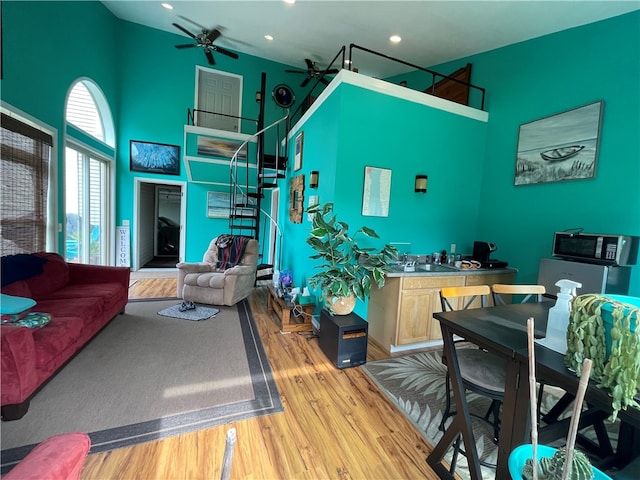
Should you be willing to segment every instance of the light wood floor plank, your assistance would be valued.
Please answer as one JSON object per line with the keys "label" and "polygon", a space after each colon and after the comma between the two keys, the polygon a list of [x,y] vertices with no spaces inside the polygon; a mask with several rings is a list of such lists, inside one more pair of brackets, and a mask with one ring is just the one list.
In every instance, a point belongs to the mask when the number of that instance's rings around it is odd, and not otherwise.
{"label": "light wood floor plank", "polygon": [[[426,463],[431,447],[359,367],[337,370],[319,348],[317,338],[295,333],[282,334],[266,310],[266,290],[258,287],[249,299],[252,311],[284,405],[284,412],[103,453],[90,455],[86,460],[82,480],[131,479],[219,479],[227,429],[233,426],[237,429],[237,440],[232,470],[233,479],[437,479]],[[154,298],[175,297],[175,279],[154,279],[136,279],[130,289],[130,298]],[[368,360],[384,359],[386,354],[379,348],[369,344]]]}

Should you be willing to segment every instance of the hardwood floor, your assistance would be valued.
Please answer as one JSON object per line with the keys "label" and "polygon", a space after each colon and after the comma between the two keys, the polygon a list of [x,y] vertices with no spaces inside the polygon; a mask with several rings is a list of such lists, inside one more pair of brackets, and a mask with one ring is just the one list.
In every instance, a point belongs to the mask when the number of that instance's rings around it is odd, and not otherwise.
{"label": "hardwood floor", "polygon": [[[437,479],[425,460],[431,448],[409,422],[384,396],[359,367],[337,370],[318,347],[318,339],[302,334],[281,334],[266,310],[266,288],[254,289],[249,302],[284,405],[284,412],[108,452],[90,455],[85,463],[81,479],[218,479],[220,474],[226,432],[229,427],[237,428],[237,440],[232,469],[232,479]],[[130,289],[130,298],[175,297],[175,279],[137,279]],[[383,351],[370,344],[367,359],[373,360],[387,357]]]}

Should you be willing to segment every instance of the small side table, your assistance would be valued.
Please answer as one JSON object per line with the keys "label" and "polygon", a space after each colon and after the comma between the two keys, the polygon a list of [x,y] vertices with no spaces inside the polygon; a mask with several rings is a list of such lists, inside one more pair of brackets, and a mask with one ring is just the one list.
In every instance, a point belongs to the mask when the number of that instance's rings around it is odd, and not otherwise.
{"label": "small side table", "polygon": [[[280,328],[281,333],[299,332],[302,331],[313,331],[312,316],[315,305],[311,304],[305,305],[297,305],[291,302],[288,302],[278,296],[273,285],[268,285],[267,312],[276,314],[273,317]],[[296,307],[300,307],[305,314],[301,315],[296,315],[291,311]]]}

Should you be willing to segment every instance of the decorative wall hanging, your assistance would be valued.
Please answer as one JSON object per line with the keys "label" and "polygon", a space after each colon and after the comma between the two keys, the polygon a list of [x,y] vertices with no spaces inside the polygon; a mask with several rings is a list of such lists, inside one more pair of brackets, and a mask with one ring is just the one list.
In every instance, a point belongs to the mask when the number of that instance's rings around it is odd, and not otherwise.
{"label": "decorative wall hanging", "polygon": [[180,146],[130,140],[130,170],[139,172],[169,174],[176,175],[180,175]]}
{"label": "decorative wall hanging", "polygon": [[519,132],[514,182],[516,186],[520,185],[544,183],[579,179],[594,178],[598,152],[603,102],[599,101],[558,114],[543,118],[520,126]]}
{"label": "decorative wall hanging", "polygon": [[[207,194],[207,217],[212,218],[228,218],[230,214],[231,197],[231,193],[225,192],[209,191]],[[248,205],[256,203],[256,199],[251,198],[247,199],[245,195],[240,195],[236,203]],[[250,209],[243,209],[237,212],[239,214],[246,214],[250,215],[253,211]]]}
{"label": "decorative wall hanging", "polygon": [[[198,136],[197,141],[197,154],[199,155],[215,157],[227,159],[232,159],[234,155],[244,142],[240,140],[233,140],[203,136]],[[246,161],[247,157],[247,145],[245,145],[238,153],[237,159],[240,160]]]}
{"label": "decorative wall hanging", "polygon": [[299,176],[292,178],[290,184],[290,195],[289,199],[290,203],[289,210],[289,214],[290,220],[294,223],[302,223],[302,217],[304,209],[303,205],[304,199],[304,175],[299,175]]}
{"label": "decorative wall hanging", "polygon": [[295,137],[295,143],[294,166],[294,171],[299,171],[302,167],[302,160],[303,148],[304,132],[302,131]]}
{"label": "decorative wall hanging", "polygon": [[389,211],[389,207],[391,180],[392,171],[389,169],[385,169],[366,166],[365,171],[363,196],[362,215],[367,216],[373,216],[388,217]]}
{"label": "decorative wall hanging", "polygon": [[295,96],[292,90],[288,85],[284,84],[279,84],[273,89],[272,93],[272,97],[275,103],[279,106],[283,108],[289,108],[295,101]]}

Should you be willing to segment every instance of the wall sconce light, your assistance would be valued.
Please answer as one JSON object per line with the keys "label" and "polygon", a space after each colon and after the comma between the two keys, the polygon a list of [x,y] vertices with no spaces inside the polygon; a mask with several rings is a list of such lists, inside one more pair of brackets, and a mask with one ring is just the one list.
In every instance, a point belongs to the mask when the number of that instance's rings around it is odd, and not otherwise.
{"label": "wall sconce light", "polygon": [[310,188],[317,188],[319,184],[319,171],[311,171],[310,174]]}
{"label": "wall sconce light", "polygon": [[428,192],[427,191],[427,186],[428,176],[419,174],[420,175],[416,175],[415,180],[415,192],[424,193]]}

